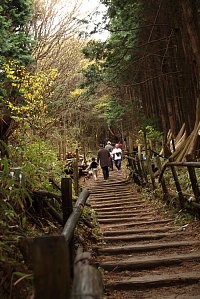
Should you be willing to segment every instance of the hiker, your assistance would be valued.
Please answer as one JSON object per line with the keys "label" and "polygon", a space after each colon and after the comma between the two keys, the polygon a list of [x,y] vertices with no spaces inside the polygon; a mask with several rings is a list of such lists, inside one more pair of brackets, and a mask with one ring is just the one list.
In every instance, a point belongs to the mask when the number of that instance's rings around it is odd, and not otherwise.
{"label": "hiker", "polygon": [[119,170],[121,170],[121,165],[122,155],[122,151],[119,145],[120,144],[116,144],[114,149],[113,150],[111,154],[112,154],[116,168]]}
{"label": "hiker", "polygon": [[113,170],[113,162],[112,153],[111,155],[113,148],[113,146],[112,146],[110,141],[108,141],[106,147],[105,145],[105,149],[110,153],[110,169]]}
{"label": "hiker", "polygon": [[104,148],[102,147],[104,146],[100,146],[100,147],[97,154],[97,163],[101,162],[100,163],[100,167],[101,166],[104,179],[105,180],[107,180],[109,176],[110,157],[110,153]]}
{"label": "hiker", "polygon": [[95,160],[95,158],[92,158],[92,161],[89,166],[89,172],[90,170],[93,176],[94,180],[97,180],[97,170],[98,164]]}

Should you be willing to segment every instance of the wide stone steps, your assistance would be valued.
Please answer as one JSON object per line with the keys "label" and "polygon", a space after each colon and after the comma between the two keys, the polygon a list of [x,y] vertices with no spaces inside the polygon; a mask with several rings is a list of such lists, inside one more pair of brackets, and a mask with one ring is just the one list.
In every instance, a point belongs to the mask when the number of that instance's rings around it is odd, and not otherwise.
{"label": "wide stone steps", "polygon": [[162,249],[174,248],[178,248],[188,246],[196,245],[200,245],[200,241],[181,241],[177,242],[175,241],[173,242],[151,243],[145,244],[130,245],[122,246],[113,246],[107,247],[97,248],[99,254],[110,255],[131,253],[135,253],[139,252],[140,253],[145,252],[149,252]]}
{"label": "wide stone steps", "polygon": [[150,202],[142,199],[138,193],[134,191],[133,186],[125,180],[122,172],[114,171],[110,173],[110,177],[106,182],[100,176],[90,189],[90,194],[89,201],[91,206],[96,212],[96,216],[99,224],[102,242],[93,248],[97,255],[96,265],[104,271],[105,298],[112,299],[150,298],[183,299],[193,299],[200,298],[200,237],[190,234],[186,227],[179,225],[175,225],[172,217],[167,216],[157,207]]}

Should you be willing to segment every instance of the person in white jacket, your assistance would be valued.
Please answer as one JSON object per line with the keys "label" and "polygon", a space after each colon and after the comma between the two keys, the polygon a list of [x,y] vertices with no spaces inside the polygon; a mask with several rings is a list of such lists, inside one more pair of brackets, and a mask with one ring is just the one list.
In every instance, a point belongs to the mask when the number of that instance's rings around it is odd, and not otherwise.
{"label": "person in white jacket", "polygon": [[114,149],[113,150],[111,154],[113,158],[116,168],[119,170],[121,169],[122,151],[118,144],[116,144]]}

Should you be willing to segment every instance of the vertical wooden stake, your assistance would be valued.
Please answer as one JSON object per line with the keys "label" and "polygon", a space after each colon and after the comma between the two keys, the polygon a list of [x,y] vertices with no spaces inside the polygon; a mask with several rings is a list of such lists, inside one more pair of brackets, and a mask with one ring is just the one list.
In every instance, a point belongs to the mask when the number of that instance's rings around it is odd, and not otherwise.
{"label": "vertical wooden stake", "polygon": [[174,180],[178,194],[179,198],[179,204],[182,209],[184,206],[184,197],[182,191],[181,186],[179,182],[178,176],[177,174],[174,166],[171,166],[171,170],[173,175]]}
{"label": "vertical wooden stake", "polygon": [[62,202],[63,220],[63,226],[64,226],[66,222],[73,210],[72,199],[72,182],[71,178],[62,178],[61,180],[61,184]]}
{"label": "vertical wooden stake", "polygon": [[78,149],[76,149],[76,157],[74,163],[74,185],[75,193],[78,197],[79,189],[79,179],[78,168],[78,164],[79,158]]}
{"label": "vertical wooden stake", "polygon": [[33,250],[33,257],[34,279],[35,295],[35,299],[63,299],[70,298],[71,287],[70,272],[70,262],[68,248],[68,244],[66,241],[64,236],[48,236],[34,239]]}
{"label": "vertical wooden stake", "polygon": [[156,189],[155,182],[154,174],[152,170],[151,161],[150,157],[148,155],[147,157],[147,161],[146,159],[147,163],[148,171],[150,176],[152,185],[152,189],[155,190]]}
{"label": "vertical wooden stake", "polygon": [[[165,201],[168,201],[168,197],[169,197],[168,191],[165,181],[164,177],[162,177],[161,181],[162,191],[163,189],[164,196],[163,196]],[[159,175],[160,174],[162,167],[161,163],[160,158],[158,155],[156,158],[157,166],[159,171]]]}
{"label": "vertical wooden stake", "polygon": [[141,145],[139,143],[138,148],[138,155],[140,161],[141,159]]}
{"label": "vertical wooden stake", "polygon": [[146,168],[147,168],[145,164],[147,164],[145,162],[147,161],[141,160],[141,166],[143,174],[145,181],[146,184],[148,184],[148,178]]}
{"label": "vertical wooden stake", "polygon": [[[198,183],[195,170],[193,167],[188,166],[187,168],[188,170],[191,183],[193,191],[195,198],[199,203],[200,200],[200,191],[198,185]],[[192,159],[191,155],[187,155],[186,157],[186,161],[188,162],[192,161]]]}

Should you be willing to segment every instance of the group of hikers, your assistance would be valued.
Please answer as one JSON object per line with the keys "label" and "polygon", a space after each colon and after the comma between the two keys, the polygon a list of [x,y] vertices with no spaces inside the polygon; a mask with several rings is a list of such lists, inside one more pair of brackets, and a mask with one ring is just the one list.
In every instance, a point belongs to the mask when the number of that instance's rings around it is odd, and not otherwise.
{"label": "group of hikers", "polygon": [[97,153],[97,159],[93,158],[92,157],[92,161],[89,166],[89,170],[92,174],[95,180],[97,180],[97,168],[99,164],[102,170],[104,180],[107,180],[109,177],[109,170],[113,171],[113,162],[118,171],[122,170],[121,169],[122,153],[122,144],[118,143],[113,147],[110,141],[108,141],[105,147],[101,146],[100,145],[99,149]]}

